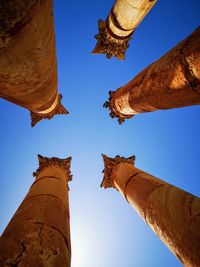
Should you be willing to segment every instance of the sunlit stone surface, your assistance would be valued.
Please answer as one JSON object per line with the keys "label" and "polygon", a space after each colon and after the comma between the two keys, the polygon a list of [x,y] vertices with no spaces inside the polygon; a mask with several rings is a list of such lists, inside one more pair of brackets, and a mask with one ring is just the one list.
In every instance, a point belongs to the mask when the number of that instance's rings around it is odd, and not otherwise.
{"label": "sunlit stone surface", "polygon": [[105,168],[104,171],[104,177],[101,186],[105,188],[111,187],[116,188],[135,209],[139,214],[152,229],[185,266],[190,267],[200,267],[200,262],[200,199],[197,197],[163,181],[139,169],[134,166],[135,161],[135,157],[126,158],[117,156],[114,158],[110,158],[104,155],[103,156]]}
{"label": "sunlit stone surface", "polygon": [[108,107],[111,112],[111,117],[117,117],[120,123],[136,114],[140,113],[149,112],[161,109],[169,109],[200,104],[200,26],[187,38],[180,43],[157,61],[150,65],[124,86],[113,92],[109,92],[110,96],[109,101],[105,102],[104,107]]}
{"label": "sunlit stone surface", "polygon": [[121,60],[125,60],[125,52],[129,46],[129,41],[134,31],[139,24],[147,14],[154,5],[157,0],[151,0],[153,1],[145,0],[116,0],[116,1],[108,16],[106,22],[99,20],[98,25],[99,30],[99,34],[95,35],[96,40],[97,38],[97,43],[96,47],[92,51],[93,54],[101,54],[103,53],[107,55],[107,58],[111,58],[113,55]]}
{"label": "sunlit stone surface", "polygon": [[47,158],[39,155],[39,169],[33,174],[36,178],[29,191],[0,238],[0,267],[16,266],[23,267],[25,266],[36,267],[42,266],[47,267],[51,266],[64,267],[70,267],[71,254],[70,231],[69,205],[68,194],[68,183],[72,178],[70,171],[70,166],[71,158],[62,159],[56,158]]}
{"label": "sunlit stone surface", "polygon": [[36,1],[38,0],[2,0],[0,3],[0,97],[14,103],[31,111],[32,127],[41,119],[50,119],[56,114],[65,114],[69,112],[60,104],[60,96],[58,96],[57,69],[54,30],[53,5],[52,0]]}

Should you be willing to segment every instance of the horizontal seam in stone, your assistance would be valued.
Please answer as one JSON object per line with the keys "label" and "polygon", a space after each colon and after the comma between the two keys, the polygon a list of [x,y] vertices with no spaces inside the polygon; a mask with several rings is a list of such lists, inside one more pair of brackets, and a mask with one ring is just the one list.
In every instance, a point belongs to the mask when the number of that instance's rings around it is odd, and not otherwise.
{"label": "horizontal seam in stone", "polygon": [[106,24],[106,29],[107,31],[110,35],[112,37],[115,39],[122,41],[129,41],[131,36],[132,36],[133,32],[132,32],[126,36],[119,36],[114,33],[111,29],[109,25],[108,20]]}
{"label": "horizontal seam in stone", "polygon": [[130,176],[128,180],[126,181],[123,192],[124,194],[124,196],[128,203],[130,204],[130,202],[128,200],[127,195],[127,191],[128,185],[132,180],[132,179],[136,177],[134,176],[136,176],[140,173],[144,173],[140,171],[141,172],[138,172]]}
{"label": "horizontal seam in stone", "polygon": [[36,180],[35,181],[31,186],[31,187],[37,183],[38,182],[44,179],[48,178],[52,179],[56,179],[62,181],[59,177],[53,176],[44,176],[40,178],[39,178]]}
{"label": "horizontal seam in stone", "polygon": [[39,194],[35,195],[25,199],[24,200],[22,203],[22,204],[26,201],[28,201],[34,198],[38,198],[36,197],[40,196],[38,197],[43,196],[47,196],[55,198],[61,203],[64,209],[67,214],[68,218],[70,219],[69,211],[68,210],[63,203],[61,199],[54,195],[50,194]]}
{"label": "horizontal seam in stone", "polygon": [[113,7],[110,13],[110,17],[113,24],[117,29],[127,32],[125,31],[133,31],[134,29],[135,28],[129,29],[125,29],[122,27],[117,19],[117,18],[114,12],[114,11]]}

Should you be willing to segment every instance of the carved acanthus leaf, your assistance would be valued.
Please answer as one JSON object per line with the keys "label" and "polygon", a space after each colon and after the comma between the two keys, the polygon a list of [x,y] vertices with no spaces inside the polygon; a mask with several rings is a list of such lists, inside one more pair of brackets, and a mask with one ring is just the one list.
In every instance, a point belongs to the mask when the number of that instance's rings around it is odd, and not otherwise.
{"label": "carved acanthus leaf", "polygon": [[129,45],[129,40],[133,37],[130,37],[130,36],[123,40],[117,39],[110,35],[107,28],[107,23],[102,20],[99,20],[98,23],[98,27],[99,33],[95,35],[95,39],[97,40],[97,43],[95,47],[92,52],[94,54],[106,54],[107,58],[109,58],[109,59],[113,56],[117,57],[118,59],[123,60],[125,59],[125,51],[128,49]]}
{"label": "carved acanthus leaf", "polygon": [[132,156],[127,158],[118,156],[118,154],[115,158],[111,158],[103,154],[102,155],[104,163],[104,171],[103,169],[104,176],[102,181],[101,186],[102,187],[106,189],[111,187],[116,188],[111,178],[113,169],[115,166],[123,162],[129,163],[134,165],[135,161],[135,156]]}
{"label": "carved acanthus leaf", "polygon": [[67,182],[72,180],[72,177],[70,169],[71,159],[73,158],[69,157],[64,159],[62,159],[55,157],[50,158],[46,157],[41,156],[43,155],[38,154],[39,167],[34,173],[33,171],[33,176],[35,176],[35,177],[39,175],[41,171],[50,166],[53,166],[58,167],[63,169],[66,175],[67,181]]}
{"label": "carved acanthus leaf", "polygon": [[114,100],[114,96],[115,92],[111,91],[109,91],[109,97],[108,101],[106,101],[103,105],[104,108],[108,108],[110,112],[110,116],[113,120],[113,118],[117,118],[118,119],[118,123],[121,124],[126,120],[124,119],[129,119],[135,116],[133,115],[125,115],[121,114],[118,112],[117,111],[115,107]]}
{"label": "carved acanthus leaf", "polygon": [[55,109],[50,112],[46,114],[36,113],[32,111],[30,111],[31,121],[31,126],[34,127],[37,123],[43,119],[49,119],[49,120],[53,118],[55,116],[53,115],[63,114],[67,114],[69,113],[62,104],[61,102],[62,96],[63,95],[59,94],[58,101],[57,105],[56,105]]}

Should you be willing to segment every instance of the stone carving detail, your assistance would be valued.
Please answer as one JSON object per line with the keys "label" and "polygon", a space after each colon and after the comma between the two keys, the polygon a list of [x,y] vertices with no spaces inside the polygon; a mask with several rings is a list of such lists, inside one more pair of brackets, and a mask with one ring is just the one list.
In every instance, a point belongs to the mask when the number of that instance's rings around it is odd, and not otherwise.
{"label": "stone carving detail", "polygon": [[144,69],[125,85],[113,92],[109,91],[109,99],[102,105],[106,108],[109,108],[111,118],[117,118],[120,124],[126,119],[132,118],[134,114],[138,114],[160,110],[165,110],[175,108],[179,108],[187,106],[198,105],[200,104],[200,81],[199,77],[200,67],[200,52],[199,54],[200,46],[200,26],[196,30],[185,39],[159,59]]}
{"label": "stone carving detail", "polygon": [[130,36],[125,39],[118,39],[111,36],[111,34],[109,34],[107,27],[107,23],[102,20],[99,20],[98,23],[98,28],[99,32],[96,36],[95,34],[95,38],[97,41],[97,43],[95,47],[92,52],[94,54],[106,54],[106,56],[108,59],[112,58],[113,55],[121,60],[124,60],[125,58],[125,53],[129,46],[129,43],[128,43],[132,37],[130,37]]}
{"label": "stone carving detail", "polygon": [[107,157],[106,155],[102,154],[103,159],[104,163],[104,171],[103,169],[104,176],[102,181],[101,186],[102,187],[106,189],[107,188],[112,188],[110,187],[117,189],[113,183],[111,177],[113,168],[117,165],[123,162],[129,163],[134,165],[135,161],[135,157],[134,155],[130,157],[126,158],[125,157],[121,157],[118,155],[114,158]]}
{"label": "stone carving detail", "polygon": [[118,123],[121,124],[126,120],[124,119],[129,119],[135,116],[133,115],[123,115],[118,113],[115,108],[114,101],[114,96],[115,92],[111,91],[109,91],[109,97],[108,101],[106,101],[103,105],[104,108],[108,108],[110,112],[110,116],[113,120],[113,118],[117,118],[118,119]]}
{"label": "stone carving detail", "polygon": [[46,114],[35,113],[35,112],[30,111],[31,121],[31,126],[34,127],[37,123],[43,119],[47,119],[49,120],[53,118],[55,116],[53,115],[63,114],[67,114],[69,113],[62,104],[61,102],[62,96],[60,93],[59,96],[58,103],[54,110]]}
{"label": "stone carving detail", "polygon": [[55,157],[50,158],[46,157],[41,156],[43,155],[38,154],[39,166],[39,168],[35,171],[37,172],[33,172],[33,176],[36,177],[38,176],[40,172],[46,168],[51,165],[56,166],[58,166],[62,168],[65,172],[67,178],[67,182],[72,180],[72,177],[70,169],[71,159],[73,158],[69,157],[64,159],[62,159]]}

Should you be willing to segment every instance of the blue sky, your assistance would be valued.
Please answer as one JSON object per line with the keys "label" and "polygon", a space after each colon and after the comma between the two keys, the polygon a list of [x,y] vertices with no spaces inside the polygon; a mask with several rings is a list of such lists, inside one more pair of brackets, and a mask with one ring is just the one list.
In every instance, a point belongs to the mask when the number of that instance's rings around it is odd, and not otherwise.
{"label": "blue sky", "polygon": [[65,1],[57,0],[55,4],[55,18],[56,38],[59,78],[59,90],[63,95],[63,103],[70,112],[69,116],[58,116],[50,121],[46,120],[40,123],[34,128],[30,128],[30,120],[28,111],[6,101],[0,99],[1,142],[0,217],[0,233],[4,229],[24,197],[33,181],[32,173],[38,166],[37,155],[64,157],[72,156],[72,166],[73,180],[70,185],[71,234],[72,246],[72,267],[157,267],[182,266],[166,247],[117,191],[111,189],[104,190],[99,187],[102,177],[103,162],[101,156],[101,152],[110,156],[120,155],[127,156],[136,154],[136,166],[162,179],[198,196],[200,195],[199,166],[200,153],[199,126],[200,107],[196,106],[164,111],[160,111],[139,115],[120,126],[108,116],[108,111],[102,108],[102,104],[107,99],[109,90],[114,90],[125,84],[144,68],[161,56],[187,36],[198,26],[200,19],[200,1],[194,0],[158,1],[154,7],[136,30],[126,56],[126,61],[122,62],[114,58],[108,61],[104,55],[91,55],[90,52],[96,44],[93,35],[97,33],[97,22],[99,18],[105,19],[114,1],[106,0]]}

